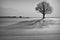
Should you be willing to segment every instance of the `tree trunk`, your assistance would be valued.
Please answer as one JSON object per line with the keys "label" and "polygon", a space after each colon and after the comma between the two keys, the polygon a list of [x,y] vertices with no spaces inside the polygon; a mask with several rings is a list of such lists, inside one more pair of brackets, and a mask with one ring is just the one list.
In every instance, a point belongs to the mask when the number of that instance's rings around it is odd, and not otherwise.
{"label": "tree trunk", "polygon": [[45,14],[43,14],[43,19],[45,19]]}

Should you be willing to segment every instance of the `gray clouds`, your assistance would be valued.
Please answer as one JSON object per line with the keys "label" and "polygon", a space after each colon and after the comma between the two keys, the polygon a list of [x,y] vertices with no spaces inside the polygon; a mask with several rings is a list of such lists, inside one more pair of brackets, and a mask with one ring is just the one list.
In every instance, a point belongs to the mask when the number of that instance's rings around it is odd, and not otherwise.
{"label": "gray clouds", "polygon": [[[0,17],[1,15],[1,14],[6,15],[11,15],[9,16],[13,15],[20,16],[20,15],[24,16],[37,17],[41,17],[43,15],[41,13],[37,13],[37,10],[36,12],[35,8],[39,2],[43,1],[41,0],[0,0]],[[58,4],[60,3],[60,1],[58,0],[45,0],[50,3],[54,10],[53,10],[52,14],[48,14],[45,16],[50,17],[60,17],[59,14],[60,16],[59,12],[60,13],[59,9],[60,11],[60,8]]]}

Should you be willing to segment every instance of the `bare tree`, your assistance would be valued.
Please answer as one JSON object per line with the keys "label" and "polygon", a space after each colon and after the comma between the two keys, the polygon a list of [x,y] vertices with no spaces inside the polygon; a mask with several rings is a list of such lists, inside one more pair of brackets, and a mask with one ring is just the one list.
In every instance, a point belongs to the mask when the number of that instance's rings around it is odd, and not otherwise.
{"label": "bare tree", "polygon": [[42,2],[38,4],[37,3],[37,7],[35,9],[41,13],[43,14],[43,19],[45,19],[45,14],[50,14],[52,11],[52,7],[48,4],[50,3],[48,3],[44,1]]}

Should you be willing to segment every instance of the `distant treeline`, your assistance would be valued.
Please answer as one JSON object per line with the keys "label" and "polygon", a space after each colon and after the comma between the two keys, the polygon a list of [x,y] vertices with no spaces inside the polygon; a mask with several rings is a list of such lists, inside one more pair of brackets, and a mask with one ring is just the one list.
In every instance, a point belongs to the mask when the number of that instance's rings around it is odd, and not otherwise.
{"label": "distant treeline", "polygon": [[0,16],[0,18],[29,18],[31,17],[26,17],[18,16],[20,17],[14,16]]}
{"label": "distant treeline", "polygon": [[[17,16],[19,17],[15,16],[0,16],[0,18],[42,18],[40,17],[29,17]],[[60,17],[45,17],[48,18],[60,18]]]}
{"label": "distant treeline", "polygon": [[18,16],[0,16],[0,18],[22,18],[22,16],[16,17]]}

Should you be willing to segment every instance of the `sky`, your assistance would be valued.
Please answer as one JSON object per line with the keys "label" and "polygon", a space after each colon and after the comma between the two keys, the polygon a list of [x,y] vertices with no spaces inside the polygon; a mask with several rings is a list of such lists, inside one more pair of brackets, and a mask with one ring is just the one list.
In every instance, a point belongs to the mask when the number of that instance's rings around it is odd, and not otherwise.
{"label": "sky", "polygon": [[60,5],[60,0],[0,0],[0,16],[19,16],[32,17],[42,17],[42,14],[35,10],[35,8],[39,2],[45,1],[49,3],[52,7],[53,8],[53,12],[50,14],[46,14],[46,17],[60,17],[60,7],[59,3]]}

